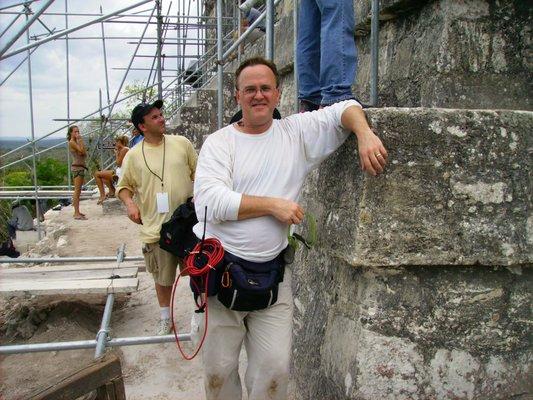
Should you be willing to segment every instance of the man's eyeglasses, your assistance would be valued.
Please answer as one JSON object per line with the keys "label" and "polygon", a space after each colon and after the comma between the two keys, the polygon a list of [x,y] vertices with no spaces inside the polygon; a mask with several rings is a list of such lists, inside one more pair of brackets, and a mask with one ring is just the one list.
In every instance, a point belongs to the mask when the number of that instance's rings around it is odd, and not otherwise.
{"label": "man's eyeglasses", "polygon": [[269,86],[262,86],[258,88],[256,87],[245,87],[244,89],[240,89],[243,94],[247,97],[252,97],[256,95],[258,91],[260,91],[262,95],[267,96],[271,94],[273,92],[274,88]]}

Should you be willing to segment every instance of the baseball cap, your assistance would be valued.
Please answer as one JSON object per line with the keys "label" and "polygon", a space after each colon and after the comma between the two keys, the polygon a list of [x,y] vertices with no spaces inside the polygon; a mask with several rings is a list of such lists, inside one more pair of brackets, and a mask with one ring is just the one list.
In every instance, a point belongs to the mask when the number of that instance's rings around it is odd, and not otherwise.
{"label": "baseball cap", "polygon": [[148,114],[153,108],[161,109],[163,106],[163,100],[156,100],[153,104],[147,103],[141,103],[136,106],[132,111],[131,117],[131,121],[135,128],[136,128],[142,133],[138,125],[143,122],[144,116]]}

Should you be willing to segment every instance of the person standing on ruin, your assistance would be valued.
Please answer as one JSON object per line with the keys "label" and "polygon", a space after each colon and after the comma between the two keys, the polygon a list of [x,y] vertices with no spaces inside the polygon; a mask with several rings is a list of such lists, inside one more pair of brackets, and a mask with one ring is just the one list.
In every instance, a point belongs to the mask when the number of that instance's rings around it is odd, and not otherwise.
{"label": "person standing on ruin", "polygon": [[86,220],[87,218],[85,214],[81,213],[79,209],[81,192],[85,178],[85,174],[88,169],[86,166],[87,151],[83,139],[77,126],[73,125],[68,128],[67,135],[68,146],[72,158],[71,169],[71,173],[74,184],[74,190],[72,203],[74,210],[74,219],[79,220]]}
{"label": "person standing on ruin", "polygon": [[141,103],[134,108],[131,115],[131,121],[144,137],[143,141],[128,151],[122,164],[122,176],[118,183],[116,191],[121,201],[125,204],[129,219],[140,225],[140,238],[143,245],[142,249],[147,269],[153,276],[157,298],[160,308],[160,319],[157,331],[158,336],[171,333],[170,306],[171,294],[179,259],[175,256],[159,247],[161,225],[169,220],[174,210],[192,196],[193,182],[196,168],[197,154],[191,142],[183,136],[175,135],[166,135],[165,119],[162,113],[163,101],[158,100],[151,104]]}
{"label": "person standing on ruin", "polygon": [[300,101],[300,112],[311,111],[333,104],[337,102],[354,98],[351,88],[356,76],[357,64],[357,53],[354,35],[355,23],[354,4],[353,0],[305,0],[300,2],[297,45],[296,60],[297,64],[299,85],[298,90],[298,97]]}

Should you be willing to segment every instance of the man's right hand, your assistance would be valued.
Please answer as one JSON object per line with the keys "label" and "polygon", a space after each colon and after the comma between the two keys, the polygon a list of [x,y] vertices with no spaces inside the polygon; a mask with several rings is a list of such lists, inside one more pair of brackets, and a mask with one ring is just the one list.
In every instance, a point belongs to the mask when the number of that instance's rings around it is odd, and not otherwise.
{"label": "man's right hand", "polygon": [[238,219],[240,220],[265,216],[272,216],[281,222],[289,225],[292,224],[300,224],[304,217],[304,210],[295,202],[281,198],[244,195],[243,193],[239,210]]}
{"label": "man's right hand", "polygon": [[137,224],[142,224],[142,222],[139,208],[138,207],[135,203],[131,202],[127,205],[127,213],[130,220]]}
{"label": "man's right hand", "polygon": [[280,221],[288,225],[293,224],[299,224],[303,221],[304,215],[304,210],[300,206],[300,205],[293,201],[280,198],[272,198],[272,209],[271,211],[273,216]]}

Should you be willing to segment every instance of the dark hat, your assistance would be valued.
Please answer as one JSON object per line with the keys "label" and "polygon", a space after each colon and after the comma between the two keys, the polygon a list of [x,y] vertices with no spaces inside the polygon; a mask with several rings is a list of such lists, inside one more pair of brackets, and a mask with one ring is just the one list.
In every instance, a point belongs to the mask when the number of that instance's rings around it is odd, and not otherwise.
{"label": "dark hat", "polygon": [[136,106],[132,111],[131,117],[131,121],[135,128],[139,130],[142,133],[138,125],[143,122],[143,118],[154,108],[161,109],[163,106],[163,100],[156,100],[153,104],[145,103],[141,103]]}
{"label": "dark hat", "polygon": [[[232,124],[241,120],[242,118],[242,110],[239,110],[238,112],[233,115],[229,123]],[[281,115],[277,108],[275,108],[273,112],[273,118],[276,119],[281,119]]]}

